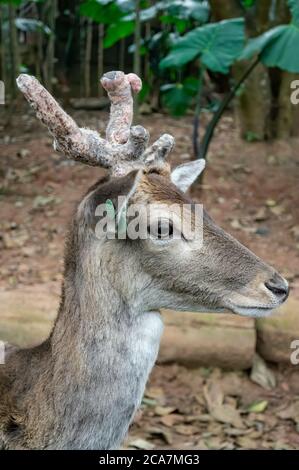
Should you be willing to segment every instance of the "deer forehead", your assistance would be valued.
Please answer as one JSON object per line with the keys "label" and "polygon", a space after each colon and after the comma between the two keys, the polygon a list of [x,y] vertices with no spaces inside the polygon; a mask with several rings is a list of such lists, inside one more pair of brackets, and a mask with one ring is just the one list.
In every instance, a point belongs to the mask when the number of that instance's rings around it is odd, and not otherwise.
{"label": "deer forehead", "polygon": [[164,173],[153,173],[146,173],[141,180],[137,188],[136,194],[136,198],[140,200],[144,199],[145,202],[166,204],[171,205],[176,204],[180,205],[193,203],[192,201],[181,192],[170,180],[170,176]]}

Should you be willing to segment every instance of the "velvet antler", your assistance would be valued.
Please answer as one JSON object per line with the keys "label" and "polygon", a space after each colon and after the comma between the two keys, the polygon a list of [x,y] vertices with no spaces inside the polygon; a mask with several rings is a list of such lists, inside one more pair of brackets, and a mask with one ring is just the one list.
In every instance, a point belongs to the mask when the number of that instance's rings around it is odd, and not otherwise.
{"label": "velvet antler", "polygon": [[131,73],[127,75],[119,71],[106,73],[101,80],[101,84],[107,92],[111,103],[110,117],[106,132],[106,139],[101,138],[98,132],[89,129],[79,128],[73,119],[63,110],[52,96],[39,82],[36,78],[22,73],[17,79],[17,85],[35,111],[38,118],[46,125],[54,139],[54,148],[73,160],[94,166],[99,166],[109,169],[113,175],[122,175],[135,168],[140,168],[155,161],[165,159],[173,147],[174,143],[174,138],[166,133],[148,148],[149,133],[141,126],[131,126],[133,118],[133,104],[132,91],[136,93],[140,91],[142,84],[138,76]]}

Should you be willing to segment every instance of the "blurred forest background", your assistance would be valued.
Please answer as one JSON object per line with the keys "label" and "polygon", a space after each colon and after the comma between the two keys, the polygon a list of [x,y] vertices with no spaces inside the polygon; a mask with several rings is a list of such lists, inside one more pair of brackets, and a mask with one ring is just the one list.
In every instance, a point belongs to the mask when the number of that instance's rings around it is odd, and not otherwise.
{"label": "blurred forest background", "polygon": [[[221,113],[221,96],[236,87],[232,94],[238,96],[235,101],[242,136],[249,141],[276,137],[281,138],[299,134],[299,108],[292,105],[289,99],[290,82],[298,77],[299,63],[297,51],[298,43],[299,6],[297,0],[232,0],[224,2],[217,0],[89,0],[82,1],[56,0],[24,1],[20,0],[1,0],[1,74],[6,86],[7,100],[16,96],[15,78],[21,72],[35,74],[47,88],[67,100],[74,97],[102,97],[102,91],[98,79],[105,71],[117,69],[134,72],[143,77],[143,90],[139,97],[142,112],[148,113],[163,109],[178,117],[191,110],[196,113],[195,126],[198,126],[198,115],[205,110]],[[94,100],[86,100],[84,105],[92,107],[101,106]],[[194,140],[194,150],[198,153],[197,136],[195,131]]]}
{"label": "blurred forest background", "polygon": [[52,140],[16,87],[16,77],[23,72],[35,75],[80,125],[104,132],[108,116],[108,101],[99,84],[99,78],[109,70],[135,71],[143,80],[143,89],[136,99],[135,120],[149,130],[152,142],[166,131],[177,139],[170,164],[181,163],[199,157],[209,159],[204,179],[194,184],[191,197],[202,202],[216,222],[282,273],[290,283],[291,295],[278,317],[257,320],[234,315],[163,312],[166,326],[157,366],[150,379],[140,411],[133,424],[126,445],[133,448],[266,449],[299,449],[299,365],[290,363],[291,342],[299,339],[299,216],[298,191],[299,169],[299,105],[289,99],[299,86],[291,83],[299,78],[299,0],[38,0],[34,1],[0,0],[1,31],[0,42],[0,79],[5,83],[5,105],[0,104],[0,338],[22,346],[38,343],[48,335],[57,311],[63,270],[63,249],[66,230],[75,204],[104,171],[73,162],[54,152]]}

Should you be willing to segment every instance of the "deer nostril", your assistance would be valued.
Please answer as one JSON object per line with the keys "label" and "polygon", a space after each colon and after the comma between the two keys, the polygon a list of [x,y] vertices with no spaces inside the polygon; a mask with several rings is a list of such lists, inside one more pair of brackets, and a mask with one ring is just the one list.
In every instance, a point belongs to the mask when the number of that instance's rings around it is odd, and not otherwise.
{"label": "deer nostril", "polygon": [[286,299],[289,293],[289,287],[286,281],[277,274],[275,274],[269,281],[265,282],[265,286],[274,294],[278,296],[283,297],[283,299]]}

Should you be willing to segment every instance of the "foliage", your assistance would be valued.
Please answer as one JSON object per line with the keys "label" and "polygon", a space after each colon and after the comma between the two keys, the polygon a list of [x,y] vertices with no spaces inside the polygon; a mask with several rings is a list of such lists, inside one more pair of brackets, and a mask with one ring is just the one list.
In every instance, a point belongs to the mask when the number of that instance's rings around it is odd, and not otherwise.
{"label": "foliage", "polygon": [[180,116],[184,114],[190,105],[193,99],[196,95],[198,91],[199,81],[197,78],[191,76],[186,78],[180,83],[170,84],[166,84],[161,87],[161,91],[163,92],[163,102],[165,106],[169,109],[172,115],[176,116]]}
{"label": "foliage", "polygon": [[18,17],[15,21],[16,27],[20,30],[24,32],[35,32],[40,31],[45,33],[46,34],[51,34],[51,32],[50,28],[41,21],[39,20],[34,19],[30,19]]}
{"label": "foliage", "polygon": [[277,67],[290,72],[299,72],[299,56],[296,51],[299,43],[299,4],[298,0],[288,0],[289,5],[292,17],[292,21],[287,25],[281,25],[267,31],[263,34],[253,39],[249,40],[247,45],[240,56],[240,59],[249,59],[257,54],[261,62],[268,67]]}
{"label": "foliage", "polygon": [[[126,67],[127,53],[134,53],[133,64],[137,63],[142,72],[144,84],[139,100],[148,99],[152,109],[157,109],[162,103],[174,116],[180,116],[190,108],[195,109],[195,124],[198,123],[201,110],[215,102],[214,96],[207,97],[207,85],[210,80],[215,87],[215,77],[218,73],[230,75],[232,65],[241,60],[249,60],[249,67],[238,83],[234,83],[228,95],[222,102],[218,100],[213,109],[214,114],[204,146],[205,153],[214,128],[228,103],[236,94],[241,84],[248,76],[259,61],[267,67],[275,67],[292,72],[299,72],[299,57],[296,52],[299,41],[299,0],[285,0],[288,4],[292,18],[290,24],[281,24],[273,16],[273,4],[269,13],[269,24],[275,26],[259,36],[248,40],[245,46],[245,17],[253,21],[259,5],[256,0],[238,0],[236,11],[241,11],[244,17],[227,19],[217,22],[212,19],[220,16],[211,10],[208,0],[77,0],[65,11],[61,11],[61,2],[58,2],[58,13],[68,16],[68,20],[71,25],[67,39],[65,32],[55,30],[55,14],[51,15],[54,2],[42,0],[29,1],[21,0],[0,0],[0,5],[14,5],[13,11],[3,8],[4,16],[1,36],[11,38],[10,28],[17,29],[16,36],[24,42],[28,41],[28,47],[34,47],[34,59],[23,52],[24,46],[16,54],[12,54],[8,46],[2,55],[7,59],[6,76],[13,75],[12,56],[19,61],[17,70],[24,61],[24,66],[41,78],[45,78],[47,66],[51,56],[52,64],[49,83],[56,83],[52,72],[58,61],[54,54],[62,49],[53,45],[59,35],[64,37],[67,45],[60,54],[64,61],[62,69],[67,69],[68,64],[75,53],[79,56],[80,66],[80,81],[90,82],[90,67],[94,66],[95,56],[98,63],[98,74],[103,73],[106,54],[103,49],[108,49],[121,42],[121,47],[114,49],[120,62]],[[9,22],[9,12],[14,14],[13,27]],[[95,23],[104,26],[99,28],[95,27]],[[80,34],[76,35],[76,28],[80,29]],[[28,56],[32,63],[27,63]],[[158,97],[157,90],[162,92]],[[95,42],[95,36],[100,39]]]}
{"label": "foliage", "polygon": [[215,72],[228,73],[229,67],[239,55],[243,47],[245,37],[244,34],[244,18],[236,18],[238,19],[225,20],[215,23],[208,24],[194,29],[178,40],[166,58],[162,60],[160,66],[161,68],[174,67],[180,67],[193,60],[199,57],[202,65]]}
{"label": "foliage", "polygon": [[0,4],[10,4],[16,6],[17,6],[21,5],[22,1],[23,0],[0,0]]}

